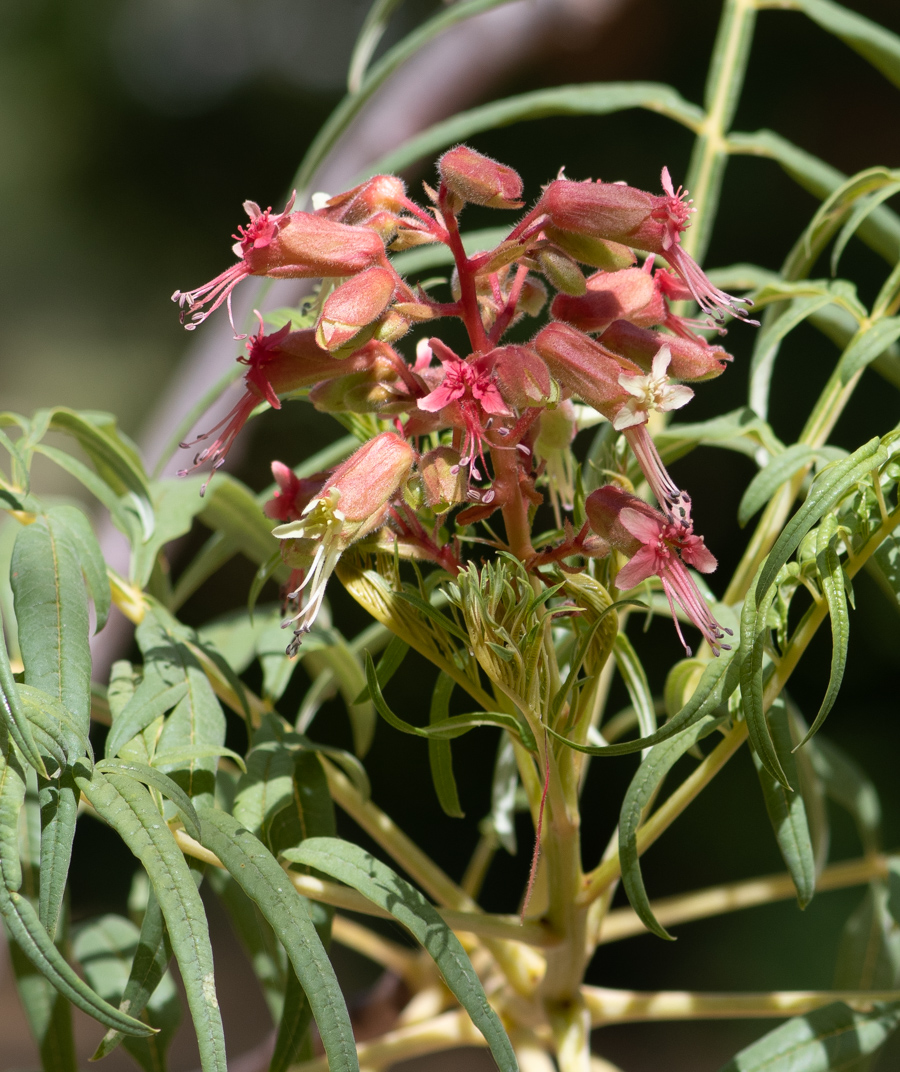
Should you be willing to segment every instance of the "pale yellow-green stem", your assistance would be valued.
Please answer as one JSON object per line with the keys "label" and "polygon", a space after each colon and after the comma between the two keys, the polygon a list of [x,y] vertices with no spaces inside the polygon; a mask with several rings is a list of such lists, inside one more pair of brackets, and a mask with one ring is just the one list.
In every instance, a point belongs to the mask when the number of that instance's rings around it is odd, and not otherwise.
{"label": "pale yellow-green stem", "polygon": [[[487,1046],[484,1038],[464,1012],[455,1011],[445,1013],[426,1022],[402,1027],[386,1033],[374,1041],[358,1043],[357,1052],[361,1071],[377,1072],[399,1061],[460,1046]],[[328,1072],[328,1062],[325,1055],[312,1060],[299,1063],[291,1066],[291,1072]]]}
{"label": "pale yellow-green stem", "polygon": [[899,990],[866,991],[862,990],[743,992],[708,993],[684,991],[643,992],[583,986],[582,993],[594,1027],[615,1023],[639,1021],[763,1018],[786,1018],[804,1014],[835,1002],[843,1002],[857,1010],[868,1011],[878,1002],[896,1002],[900,997]]}
{"label": "pale yellow-green stem", "polygon": [[[666,928],[676,925],[795,897],[796,889],[792,878],[787,872],[743,881],[719,885],[653,901],[651,907],[654,917]],[[882,854],[828,865],[816,879],[816,893],[863,884],[875,878],[886,878],[888,871],[888,858]],[[601,945],[647,932],[645,926],[632,908],[621,908],[609,912],[603,920],[599,937]]]}
{"label": "pale yellow-green stem", "polygon": [[555,1046],[556,1058],[560,1072],[590,1072],[590,1040],[591,1016],[579,988],[575,995],[564,1003],[548,1005],[547,1011]]}
{"label": "pale yellow-green stem", "polygon": [[404,979],[414,989],[418,989],[423,981],[425,964],[420,955],[401,945],[373,932],[368,928],[339,914],[335,914],[332,920],[332,939],[347,948],[351,949]]}

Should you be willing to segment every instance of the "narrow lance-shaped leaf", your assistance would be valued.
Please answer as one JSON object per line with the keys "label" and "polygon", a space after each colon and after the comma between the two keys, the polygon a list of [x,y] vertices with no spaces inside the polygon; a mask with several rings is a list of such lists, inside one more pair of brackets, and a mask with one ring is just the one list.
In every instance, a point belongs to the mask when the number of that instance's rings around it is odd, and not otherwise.
{"label": "narrow lance-shaped leaf", "polygon": [[422,737],[451,739],[479,726],[488,725],[498,725],[516,732],[527,749],[534,751],[536,747],[534,737],[525,721],[514,716],[500,712],[482,712],[448,717],[432,724],[428,728],[417,727],[400,718],[391,709],[384,698],[378,683],[373,662],[370,655],[366,651],[366,676],[376,709],[389,725],[401,732]]}
{"label": "narrow lance-shaped leaf", "polygon": [[[761,601],[757,603],[758,586],[751,585],[744,599],[741,616],[740,669],[741,702],[750,740],[756,754],[767,771],[788,789],[792,788],[784,771],[767,722],[764,706],[764,679],[763,664],[771,627],[769,613],[777,592],[777,585],[770,587]],[[766,567],[764,562],[756,576]]]}
{"label": "narrow lance-shaped leaf", "polygon": [[[131,921],[123,917],[110,914],[91,921],[78,929],[73,945],[73,954],[82,967],[89,982],[106,1000],[123,1005],[130,978],[130,970],[133,960],[141,955],[141,933]],[[164,1072],[166,1065],[166,1051],[180,1019],[180,1008],[177,990],[171,977],[167,974],[160,980],[146,1007],[146,1017],[149,1024],[159,1029],[159,1034],[143,1039],[123,1038],[125,1048],[146,1072]],[[138,1011],[129,1003],[128,1007],[133,1014]]]}
{"label": "narrow lance-shaped leaf", "polygon": [[145,868],[164,915],[174,953],[177,959],[195,1028],[203,1072],[226,1072],[227,1067],[222,1023],[215,988],[212,954],[205,912],[192,874],[172,834],[146,789],[131,779],[118,774],[96,772],[89,779],[80,767],[78,784],[97,812],[119,835]]}
{"label": "narrow lance-shaped leaf", "polygon": [[854,820],[865,854],[876,853],[881,850],[881,831],[882,811],[877,791],[874,785],[857,763],[840,748],[822,734],[818,734],[805,747],[814,768],[822,782],[827,795],[849,813]]}
{"label": "narrow lance-shaped leaf", "polygon": [[95,633],[100,632],[105,625],[110,610],[111,596],[105,561],[97,538],[87,518],[81,510],[71,505],[57,505],[48,510],[47,515],[54,525],[59,525],[66,531],[71,546],[76,552],[88,590],[94,603],[96,620]]}
{"label": "narrow lance-shaped leaf", "polygon": [[835,544],[838,538],[838,524],[835,518],[829,514],[821,523],[817,532],[816,551],[816,561],[824,597],[828,606],[832,636],[832,654],[828,687],[816,718],[799,747],[805,744],[820,728],[835,702],[845,670],[849,640],[849,617],[843,569]]}
{"label": "narrow lance-shaped leaf", "polygon": [[0,912],[11,937],[22,953],[56,989],[78,1007],[108,1026],[114,1026],[130,1034],[145,1036],[153,1033],[153,1029],[126,1015],[107,1003],[79,978],[56,947],[28,898],[19,892],[23,878],[15,836],[18,824],[18,812],[25,797],[25,774],[6,741],[0,756],[0,848]]}
{"label": "narrow lance-shaped leaf", "polygon": [[[78,1072],[72,1020],[72,1004],[51,983],[39,969],[24,953],[15,941],[9,943],[10,960],[19,996],[33,1037],[37,1045],[43,1067],[54,1072]],[[39,902],[40,875],[39,871],[41,834],[38,777],[35,771],[29,768],[25,772],[26,787],[24,805],[16,798],[15,807],[21,807],[18,816],[18,849],[22,880],[19,892],[30,901],[35,910]],[[15,835],[14,819],[7,813],[0,821],[4,829]],[[56,943],[61,952],[68,939],[65,926],[66,915]],[[0,844],[0,857],[7,851],[7,847]]]}
{"label": "narrow lance-shaped leaf", "polygon": [[[450,817],[463,818],[464,814],[460,804],[456,782],[453,771],[451,745],[449,740],[431,738],[428,742],[429,764],[436,793],[442,809]],[[449,718],[449,703],[455,684],[449,676],[441,672],[438,677],[434,690],[430,706],[430,724],[434,725]]]}
{"label": "narrow lance-shaped leaf", "polygon": [[771,457],[765,465],[753,478],[745,491],[738,508],[738,522],[743,527],[757,511],[769,501],[780,486],[805,467],[818,460],[836,461],[846,456],[846,452],[838,448],[814,448],[804,444],[794,444],[782,452]]}
{"label": "narrow lance-shaped leaf", "polygon": [[[13,549],[10,575],[26,684],[41,690],[69,711],[76,727],[86,735],[90,722],[90,671],[88,602],[76,540],[72,539],[71,518],[48,513],[20,531]],[[71,858],[79,794],[70,774],[63,772],[57,781],[42,784],[40,801],[42,814],[40,920],[52,938],[55,933]]]}
{"label": "narrow lance-shaped leaf", "polygon": [[617,633],[613,649],[618,669],[621,674],[638,719],[638,725],[641,735],[646,737],[652,735],[657,729],[656,715],[654,701],[644,669],[632,645],[624,633]]}
{"label": "narrow lance-shaped leaf", "polygon": [[282,868],[261,842],[237,820],[223,811],[203,807],[200,812],[204,845],[215,853],[244,891],[257,905],[282,942],[311,1007],[326,1053],[331,1072],[358,1072],[356,1050],[348,1013],[333,969],[307,910],[305,900],[296,892]]}
{"label": "narrow lance-shaped leaf", "polygon": [[786,775],[794,790],[789,790],[766,769],[754,750],[753,757],[762,790],[766,808],[782,857],[794,883],[800,908],[805,908],[815,892],[815,859],[803,796],[800,790],[800,779],[793,747],[788,714],[784,700],[780,698],[771,705],[768,714],[768,725]]}
{"label": "narrow lance-shaped leaf", "polygon": [[[159,903],[151,887],[141,922],[140,935],[119,1005],[128,1008],[133,1016],[140,1017],[152,999],[150,1022],[155,1026],[162,1028],[164,1037],[168,1023],[175,1021],[175,1013],[168,1000],[166,987],[157,994],[157,988],[166,973],[172,951]],[[104,1037],[91,1060],[99,1060],[114,1050],[118,1044],[127,1038],[120,1032],[111,1029]],[[160,1022],[156,1009],[164,1005],[164,1022]],[[176,997],[178,1016],[180,1020],[180,1003]],[[161,1041],[163,1049],[166,1041],[165,1037]],[[126,1046],[133,1054],[133,1048]]]}
{"label": "narrow lance-shaped leaf", "polygon": [[819,520],[837,504],[857,482],[882,465],[888,459],[888,452],[877,437],[865,444],[843,461],[830,465],[819,474],[812,486],[805,502],[789,521],[773,547],[760,572],[756,587],[756,598],[760,601],[774,580],[778,572],[797,548],[803,538]]}
{"label": "narrow lance-shaped leaf", "polygon": [[664,939],[672,940],[672,936],[658,923],[650,907],[640,868],[637,835],[644,809],[662,780],[675,763],[699,741],[723,722],[724,716],[718,718],[708,715],[673,739],[653,746],[632,780],[624,798],[620,815],[618,841],[622,880],[631,905],[647,928]]}
{"label": "narrow lance-shaped leaf", "polygon": [[447,985],[486,1039],[501,1072],[515,1072],[518,1067],[513,1049],[498,1017],[489,1004],[480,981],[457,938],[422,894],[388,867],[357,846],[337,838],[314,838],[285,853],[285,858],[311,866],[356,889],[371,901],[389,912],[413,934],[435,961]]}
{"label": "narrow lance-shaped leaf", "polygon": [[597,746],[575,742],[548,728],[548,733],[557,740],[578,751],[595,756],[614,756],[638,752],[668,740],[687,729],[712,712],[730,696],[738,686],[741,660],[735,658],[736,651],[732,649],[723,649],[719,656],[707,664],[698,683],[687,703],[655,733],[637,740],[614,744]]}
{"label": "narrow lance-shaped leaf", "polygon": [[48,777],[48,773],[35,741],[30,724],[27,718],[19,697],[18,690],[10,665],[5,641],[2,635],[3,621],[0,617],[0,717],[2,724],[29,764],[44,777]]}
{"label": "narrow lance-shaped leaf", "polygon": [[874,1052],[881,1047],[900,1022],[900,1004],[877,1005],[867,1012],[856,1012],[840,1001],[802,1016],[792,1018],[738,1053],[720,1072],[832,1072],[850,1068],[854,1061]]}

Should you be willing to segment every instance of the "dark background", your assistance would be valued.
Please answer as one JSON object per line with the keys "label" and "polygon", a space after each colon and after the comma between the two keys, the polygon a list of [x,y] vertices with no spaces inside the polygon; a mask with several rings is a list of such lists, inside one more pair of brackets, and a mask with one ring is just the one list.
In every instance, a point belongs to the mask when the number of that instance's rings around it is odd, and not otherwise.
{"label": "dark background", "polygon": [[[228,249],[244,198],[279,205],[308,142],[338,99],[354,35],[366,9],[362,3],[141,0],[6,0],[0,4],[0,177],[5,233],[0,253],[5,315],[0,377],[2,407],[26,412],[53,403],[113,410],[128,433],[138,436],[152,402],[180,359],[187,341],[167,296],[211,277],[231,261]],[[857,56],[797,13],[761,12],[736,130],[769,127],[848,173],[877,164],[900,165],[899,92]],[[588,981],[608,986],[717,990],[817,988],[830,986],[840,929],[862,890],[820,894],[802,916],[790,902],[678,928],[674,945],[647,936],[600,948]],[[700,101],[720,5],[704,0],[626,0],[612,21],[572,42],[546,45],[494,87],[496,97],[564,82],[634,80],[668,82],[692,101]],[[569,177],[600,176],[655,190],[661,165],[683,179],[692,142],[687,132],[658,116],[629,112],[610,117],[542,120],[474,138],[470,143],[520,170],[530,197],[565,164]],[[746,749],[646,857],[645,878],[652,897],[782,869]],[[888,848],[900,844],[900,791],[896,776],[897,613],[867,576],[857,579],[848,675],[826,731],[865,766],[883,795]],[[455,877],[461,874],[489,803],[488,779],[497,742],[489,731],[470,734],[453,745],[466,821],[447,820],[434,801],[424,742],[402,738],[381,724],[367,762],[376,800]],[[706,267],[746,260],[776,269],[817,205],[767,160],[733,159]],[[752,1023],[614,1026],[597,1037],[597,1048],[631,1072],[664,1069],[710,1072],[767,1026]],[[750,462],[729,452],[700,451],[674,468],[675,479],[693,493],[698,524],[728,577],[746,538],[735,525],[737,503],[754,470]],[[333,422],[297,403],[260,418],[244,438],[246,450],[236,473],[256,488],[268,483],[271,457],[295,464],[335,433]],[[99,825],[83,822],[71,886],[73,918],[123,908],[133,864],[126,850]],[[776,373],[772,422],[781,439],[792,442],[836,355],[830,344],[808,327],[786,343]],[[230,1052],[237,1053],[265,1034],[265,1012],[252,1005],[250,969],[234,958],[222,926],[219,959]],[[635,760],[595,761],[585,800],[585,858],[591,865],[607,841]],[[870,371],[831,441],[850,449],[897,423],[896,392]],[[736,362],[723,378],[699,389],[689,417],[696,421],[744,403],[752,329],[738,326],[727,337]],[[242,604],[253,571],[238,561],[188,603],[184,617],[195,625]],[[512,912],[527,872],[531,834],[523,822],[518,857],[497,856],[484,891],[485,908]],[[823,635],[793,677],[790,691],[808,718],[814,716],[827,679],[828,639]],[[887,272],[884,264],[853,240],[840,268],[870,302]],[[659,622],[635,641],[646,654],[654,687],[680,653],[670,625]],[[429,682],[428,667],[412,653],[389,693],[392,704],[412,718]],[[18,1041],[14,1007],[0,1011],[0,1070],[35,1063]],[[313,737],[347,746],[351,742],[341,705],[332,704],[314,722]],[[365,622],[336,583],[329,589],[335,619],[350,636]],[[834,813],[832,859],[860,853],[848,820]],[[900,9],[890,0],[849,5],[900,32]],[[373,981],[355,957],[341,958],[351,989]],[[410,26],[433,7],[411,2],[396,21]],[[305,686],[300,673],[281,710],[289,718]],[[173,1060],[173,1072],[194,1067],[188,1048]],[[71,491],[47,471],[46,489]]]}

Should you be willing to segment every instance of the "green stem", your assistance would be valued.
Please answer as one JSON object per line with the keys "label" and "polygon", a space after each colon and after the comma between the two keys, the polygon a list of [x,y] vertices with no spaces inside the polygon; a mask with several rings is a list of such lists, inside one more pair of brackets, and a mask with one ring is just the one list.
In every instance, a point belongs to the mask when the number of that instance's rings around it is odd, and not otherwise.
{"label": "green stem", "polygon": [[695,142],[686,182],[697,211],[696,221],[685,233],[682,245],[697,260],[701,260],[708,244],[717,209],[723,177],[729,154],[726,139],[742,90],[757,12],[753,0],[726,0],[712,54],[704,101],[706,114]]}

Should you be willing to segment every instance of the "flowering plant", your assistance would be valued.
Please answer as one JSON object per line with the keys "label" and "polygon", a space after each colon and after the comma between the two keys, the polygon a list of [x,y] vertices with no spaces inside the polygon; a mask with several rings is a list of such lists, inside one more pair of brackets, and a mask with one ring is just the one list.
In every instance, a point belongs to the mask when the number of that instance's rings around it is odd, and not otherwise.
{"label": "flowering plant", "polygon": [[[47,1070],[74,1067],[66,1001],[107,1027],[95,1057],[122,1045],[146,1070],[162,1069],[179,1002],[167,968],[173,955],[180,969],[204,1072],[227,1067],[205,909],[197,889],[204,879],[226,905],[251,955],[275,1025],[267,1067],[317,1072],[377,1068],[460,1044],[487,1047],[502,1072],[613,1069],[590,1032],[612,1022],[720,1017],[788,1018],[725,1066],[731,1071],[865,1068],[900,1022],[895,863],[881,853],[870,786],[852,760],[818,733],[835,702],[845,668],[853,578],[865,567],[896,597],[897,433],[888,429],[847,451],[828,441],[863,374],[897,382],[900,222],[883,202],[900,190],[900,174],[876,167],[849,179],[772,135],[730,132],[757,4],[727,0],[704,109],[688,104],[667,87],[596,86],[585,112],[637,104],[663,111],[698,135],[688,180],[693,201],[662,166],[658,192],[559,173],[531,200],[515,170],[435,129],[400,156],[395,168],[441,147],[435,176],[416,201],[404,182],[377,168],[356,187],[310,197],[305,186],[334,137],[391,62],[372,68],[314,145],[282,213],[245,202],[249,222],[236,230],[235,263],[204,286],[174,294],[190,331],[223,306],[243,350],[245,393],[224,420],[188,445],[204,444],[177,480],[150,481],[139,456],[112,420],[59,407],[29,419],[4,413],[0,442],[10,459],[0,490],[11,521],[5,647],[0,646],[0,909],[13,949],[13,964]],[[625,991],[584,981],[600,944],[794,893],[802,908],[819,888],[870,882],[846,930],[835,990],[749,993]],[[747,743],[787,874],[655,903],[648,898],[640,858]],[[476,731],[496,741],[489,816],[462,878],[452,878],[372,801],[364,762],[380,717],[380,732],[423,737],[440,807],[462,818],[452,740]],[[823,200],[778,274],[747,265],[708,275],[699,265],[730,153],[759,153],[779,163]],[[762,514],[729,581],[696,526],[691,495],[668,471],[676,458],[703,443],[743,452],[759,466],[740,503],[741,522]],[[78,813],[84,810],[113,828],[141,863],[132,919],[114,915],[79,927],[70,952],[66,944],[65,886]],[[335,416],[348,434],[310,459],[272,460],[273,486],[258,495],[221,469],[235,440],[253,415],[291,400]],[[805,319],[839,342],[840,352],[796,442],[785,443],[768,418],[773,363],[788,331]],[[386,1034],[357,1039],[327,951],[331,940],[362,952],[403,980],[403,1005]],[[36,454],[65,467],[106,509],[130,541],[127,577],[106,562],[87,516],[38,497],[29,482]],[[178,616],[181,606],[232,554],[243,552],[257,567],[246,612],[190,629]],[[725,331],[756,332],[747,406],[715,419],[685,423],[680,413],[708,381],[735,370]],[[601,859],[587,859],[581,827],[599,821],[582,806],[589,774],[639,755],[640,763],[618,803],[617,829]],[[852,234],[889,259],[891,270],[870,307],[846,280],[810,278],[819,254],[837,234],[835,262]],[[900,39],[825,0],[793,4],[900,80]],[[530,864],[518,903],[489,913],[477,902],[491,862],[500,850],[515,854],[517,810],[532,821]],[[259,313],[255,334],[244,333],[231,298],[249,278],[311,281],[307,295],[286,312]],[[117,660],[107,681],[91,685],[90,604],[95,632],[115,605],[135,625],[139,661]],[[825,696],[816,712],[786,689],[817,631],[828,620],[834,642]],[[829,865],[825,796],[845,806],[859,826],[861,859]],[[672,620],[675,636],[653,633],[669,664],[660,698],[630,631],[653,612]],[[392,681],[407,657],[427,667],[428,720],[393,710]],[[353,751],[320,742],[313,721],[329,690],[340,689],[351,722]],[[327,596],[339,583],[372,619],[356,638],[346,639],[332,620]],[[214,531],[172,585],[167,546],[198,518]],[[417,941],[416,951],[346,916],[394,917]],[[496,210],[510,221],[500,229],[462,231],[468,208]],[[336,835],[334,804],[357,822],[378,852]],[[299,665],[315,678],[294,720],[284,705]],[[227,748],[224,704],[246,726],[246,748]],[[73,436],[92,464],[43,442],[49,430]],[[682,758],[694,765],[660,805],[661,783]],[[460,116],[453,137],[478,133],[477,113]],[[528,118],[533,101],[506,102],[505,118]],[[89,736],[92,723],[109,728],[98,760]],[[609,711],[618,675],[630,702]],[[279,587],[278,603],[257,605],[267,585]],[[631,906],[611,907],[620,884]]]}

